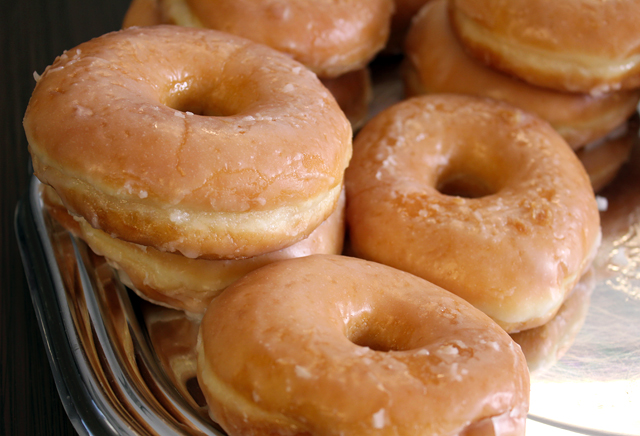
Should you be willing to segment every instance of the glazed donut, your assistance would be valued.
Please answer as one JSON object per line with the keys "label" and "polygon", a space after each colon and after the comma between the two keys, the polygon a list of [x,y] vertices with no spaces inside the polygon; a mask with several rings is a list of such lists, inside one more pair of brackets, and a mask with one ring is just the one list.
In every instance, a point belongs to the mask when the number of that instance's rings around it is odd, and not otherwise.
{"label": "glazed donut", "polygon": [[452,31],[447,12],[447,0],[435,0],[421,10],[415,18],[406,40],[406,58],[403,69],[406,92],[409,96],[430,93],[458,93],[488,97],[507,102],[535,114],[548,121],[565,139],[574,150],[603,137],[609,132],[624,123],[636,109],[640,96],[640,90],[624,91],[594,96],[587,94],[574,94],[550,90],[531,85],[518,79],[489,68],[467,55]]}
{"label": "glazed donut", "polygon": [[577,155],[589,176],[593,188],[595,192],[599,192],[614,180],[620,169],[628,160],[634,145],[638,144],[638,121],[636,116],[630,122],[613,132],[606,138],[601,141],[587,145],[587,146],[577,151]]}
{"label": "glazed donut", "polygon": [[636,88],[640,86],[640,33],[637,28],[640,17],[640,2],[633,0],[605,1],[500,0],[451,0],[450,7],[453,27],[467,49],[487,64],[539,86],[571,92],[596,93],[609,92],[613,90]]}
{"label": "glazed donut", "polygon": [[205,27],[223,31],[250,39],[289,54],[321,77],[332,78],[364,67],[385,45],[389,34],[390,18],[393,11],[393,0],[363,0],[332,2],[321,0],[310,1],[252,0],[134,0],[123,22],[126,27],[144,25],[159,14],[163,23],[192,27]]}
{"label": "glazed donut", "polygon": [[595,255],[600,239],[598,207],[587,174],[572,150],[547,123],[532,115],[503,102],[452,94],[415,97],[395,105],[379,114],[362,129],[354,141],[354,156],[345,176],[347,192],[347,218],[351,248],[357,256],[396,267],[424,278],[462,297],[487,314],[510,333],[542,325],[553,316]]}
{"label": "glazed donut", "polygon": [[344,171],[351,155],[352,129],[342,111],[314,74],[284,54],[253,42],[212,30],[164,26],[125,29],[91,40],[60,56],[42,75],[33,93],[23,121],[37,178],[54,188],[71,214],[84,218],[91,226],[123,240],[169,252],[179,252],[189,258],[228,259],[250,257],[277,250],[304,239],[333,212],[341,194]]}
{"label": "glazed donut", "polygon": [[524,357],[510,337],[486,316],[461,299],[415,276],[378,264],[344,256],[316,255],[274,263],[251,273],[231,286],[209,306],[202,322],[198,340],[198,379],[210,409],[211,417],[230,435],[396,435],[523,435],[529,395],[529,376]]}
{"label": "glazed donut", "polygon": [[315,254],[340,254],[344,239],[344,210],[345,202],[343,194],[335,211],[305,239],[283,249],[249,258],[234,260],[217,260],[191,259],[177,254],[161,252],[153,248],[130,243],[112,237],[102,231],[95,229],[82,219],[78,219],[81,230],[81,237],[96,254],[103,256],[119,273],[121,280],[140,296],[153,303],[199,315],[203,314],[210,301],[232,283],[249,272],[260,267],[278,260]]}
{"label": "glazed donut", "polygon": [[511,335],[512,339],[520,346],[525,356],[530,373],[545,371],[557,363],[573,344],[577,335],[584,324],[589,309],[591,293],[595,287],[595,274],[591,268],[581,279],[553,318],[544,325],[517,333]]}

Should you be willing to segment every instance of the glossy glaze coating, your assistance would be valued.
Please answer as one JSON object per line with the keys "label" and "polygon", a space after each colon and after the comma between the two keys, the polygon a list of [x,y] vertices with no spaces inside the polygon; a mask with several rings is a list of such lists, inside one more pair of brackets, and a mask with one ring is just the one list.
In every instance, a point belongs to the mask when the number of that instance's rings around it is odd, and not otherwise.
{"label": "glossy glaze coating", "polygon": [[433,95],[409,99],[382,112],[361,130],[354,141],[354,156],[346,174],[347,199],[347,218],[352,249],[359,256],[393,266],[420,276],[466,299],[511,332],[542,325],[553,316],[595,255],[600,239],[599,216],[594,194],[586,172],[568,145],[546,122],[504,103],[459,95]]}
{"label": "glossy glaze coating", "polygon": [[635,110],[640,96],[640,90],[623,91],[593,96],[589,94],[560,92],[536,86],[488,67],[467,54],[451,29],[446,0],[435,0],[423,9],[414,21],[405,44],[407,59],[404,68],[404,82],[408,95],[431,93],[457,93],[488,97],[508,102],[522,109],[536,114],[550,123],[574,149],[603,137],[612,130],[624,123]]}
{"label": "glossy glaze coating", "polygon": [[348,257],[318,255],[279,262],[254,271],[230,287],[209,306],[201,325],[198,347],[198,378],[210,408],[211,416],[231,435],[395,435],[524,435],[524,423],[528,406],[529,378],[525,360],[520,349],[504,331],[483,314],[461,299],[415,276],[378,264]]}
{"label": "glossy glaze coating", "polygon": [[314,74],[284,54],[244,39],[211,30],[164,26],[130,29],[96,38],[64,53],[44,72],[33,93],[23,121],[37,177],[54,187],[69,211],[116,238],[191,257],[220,258],[248,257],[284,248],[308,236],[334,209],[342,188],[343,173],[351,154],[351,126],[335,101]]}

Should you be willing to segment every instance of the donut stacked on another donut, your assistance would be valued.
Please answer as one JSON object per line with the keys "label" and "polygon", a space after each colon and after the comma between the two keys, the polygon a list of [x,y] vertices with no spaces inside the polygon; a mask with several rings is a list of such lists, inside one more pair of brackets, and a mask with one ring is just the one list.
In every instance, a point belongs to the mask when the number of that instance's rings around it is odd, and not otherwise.
{"label": "donut stacked on another donut", "polygon": [[322,0],[296,1],[264,0],[133,0],[122,27],[140,26],[164,23],[193,27],[204,27],[223,31],[244,37],[271,47],[288,54],[309,68],[330,85],[348,89],[349,93],[337,93],[338,102],[354,126],[359,126],[364,120],[371,95],[371,87],[367,64],[385,45],[389,35],[390,21],[393,10],[393,0],[364,0],[329,2]]}
{"label": "donut stacked on another donut", "polygon": [[42,191],[43,202],[49,213],[70,232],[84,240],[93,252],[104,257],[117,271],[122,282],[143,298],[156,304],[176,309],[180,309],[191,314],[199,315],[203,314],[210,301],[232,283],[254,269],[278,260],[305,256],[319,253],[338,254],[342,251],[345,234],[345,194],[341,196],[334,212],[305,239],[282,249],[247,258],[226,260],[212,260],[197,258],[189,258],[179,254],[163,252],[151,246],[140,245],[112,237],[104,231],[94,228],[84,219],[70,215],[57,194],[50,186],[43,186]]}
{"label": "donut stacked on another donut", "polygon": [[[450,16],[457,17],[457,1],[436,0],[425,6],[415,18],[405,43],[406,59],[403,69],[406,92],[409,96],[430,93],[457,93],[488,97],[508,102],[533,113],[550,122],[576,151],[591,143],[588,150],[594,150],[599,144],[598,159],[604,163],[590,173],[594,181],[594,188],[600,189],[605,181],[611,180],[626,158],[638,131],[629,129],[628,120],[635,113],[640,96],[640,89],[633,89],[595,94],[561,91],[530,84],[520,78],[509,75],[498,70],[467,53],[466,39],[459,40],[454,30]],[[516,7],[509,4],[509,10]],[[604,168],[608,174],[603,175]]]}
{"label": "donut stacked on another donut", "polygon": [[346,174],[347,214],[351,247],[356,255],[404,270],[424,278],[462,297],[483,311],[509,332],[536,327],[552,318],[594,257],[600,241],[599,212],[587,174],[572,150],[548,123],[511,105],[493,100],[451,94],[415,97],[395,105],[379,114],[360,131],[354,142],[354,155]]}
{"label": "donut stacked on another donut", "polygon": [[230,435],[393,435],[398,436],[473,435],[524,436],[529,393],[529,374],[521,350],[501,328],[464,300],[418,277],[372,262],[341,256],[317,255],[274,263],[248,274],[229,288],[209,306],[201,324],[198,342],[198,379],[208,403],[211,416]]}
{"label": "donut stacked on another donut", "polygon": [[[352,128],[332,96],[311,71],[284,54],[245,39],[212,30],[170,26],[158,26],[111,33],[85,43],[63,54],[45,71],[36,86],[25,115],[24,124],[36,176],[60,197],[51,204],[65,208],[79,223],[80,235],[128,274],[138,291],[153,290],[166,298],[149,293],[150,300],[199,313],[218,290],[211,285],[212,265],[219,264],[225,287],[230,276],[275,259],[317,252],[340,253],[343,235],[341,212],[344,171],[351,156]],[[206,292],[187,283],[200,280],[191,274],[205,269]],[[161,274],[188,276],[170,278],[176,283],[159,286]]]}

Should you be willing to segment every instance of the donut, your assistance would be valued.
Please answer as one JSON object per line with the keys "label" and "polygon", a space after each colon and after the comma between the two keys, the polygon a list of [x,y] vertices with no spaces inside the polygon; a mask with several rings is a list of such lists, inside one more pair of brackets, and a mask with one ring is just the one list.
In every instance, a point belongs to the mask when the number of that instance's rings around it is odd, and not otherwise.
{"label": "donut", "polygon": [[260,267],[278,260],[321,253],[332,254],[340,254],[344,239],[344,197],[343,195],[336,210],[305,239],[283,249],[248,258],[233,260],[219,260],[191,259],[177,254],[162,252],[153,248],[129,243],[110,236],[105,232],[95,229],[84,220],[79,218],[81,237],[97,255],[104,256],[119,273],[121,280],[140,296],[146,300],[167,307],[186,311],[192,314],[201,316],[212,299],[233,282],[249,272]]}
{"label": "donut", "polygon": [[637,24],[640,19],[640,3],[634,0],[602,1],[575,0],[571,1],[532,0],[451,0],[450,8],[453,27],[466,48],[477,58],[490,65],[539,86],[570,92],[597,93],[609,92],[613,90],[636,88],[640,86],[640,35]]}
{"label": "donut", "polygon": [[640,96],[640,90],[622,91],[593,96],[589,94],[560,92],[535,86],[486,66],[466,53],[452,31],[447,10],[447,0],[435,0],[425,7],[415,19],[406,40],[406,58],[403,68],[403,76],[407,95],[411,96],[429,93],[461,93],[505,101],[535,114],[548,121],[574,149],[604,137],[607,133],[621,125],[635,112]]}
{"label": "donut", "polygon": [[332,78],[364,67],[385,45],[389,36],[390,19],[393,9],[393,0],[361,0],[330,2],[324,0],[300,1],[265,0],[133,0],[123,23],[126,27],[144,25],[159,15],[163,23],[192,27],[204,27],[219,30],[244,37],[287,53],[323,78]]}
{"label": "donut", "polygon": [[595,287],[595,275],[593,269],[589,269],[571,292],[566,300],[553,318],[544,325],[531,329],[519,332],[511,335],[512,339],[520,346],[525,356],[530,373],[540,373],[546,371],[554,365],[563,357],[573,344],[585,321],[590,304],[591,293]]}
{"label": "donut", "polygon": [[551,319],[595,255],[600,239],[599,212],[589,178],[574,152],[550,125],[537,117],[503,102],[462,95],[445,94],[415,97],[397,104],[380,113],[359,132],[354,141],[354,155],[345,177],[347,193],[347,220],[351,248],[355,255],[413,273],[464,298],[488,315],[510,333],[538,326]]}
{"label": "donut", "polygon": [[274,263],[252,272],[230,287],[208,307],[200,328],[198,340],[198,380],[208,404],[211,417],[230,435],[399,435],[523,435],[529,395],[529,374],[521,350],[502,329],[468,303],[448,292],[415,276],[378,264],[344,256],[315,255]]}
{"label": "donut", "polygon": [[596,193],[601,191],[613,181],[622,167],[628,160],[634,145],[638,144],[638,121],[637,117],[633,117],[629,122],[612,132],[604,139],[588,145],[577,151],[576,153],[589,176],[593,188]]}
{"label": "donut", "polygon": [[313,73],[286,55],[251,41],[212,30],[165,26],[134,28],[101,36],[64,53],[43,73],[33,92],[23,121],[36,177],[53,187],[70,213],[86,220],[91,226],[121,240],[192,258],[217,259],[237,259],[279,250],[304,239],[334,211],[342,190],[343,176],[351,154],[352,129],[334,99]]}

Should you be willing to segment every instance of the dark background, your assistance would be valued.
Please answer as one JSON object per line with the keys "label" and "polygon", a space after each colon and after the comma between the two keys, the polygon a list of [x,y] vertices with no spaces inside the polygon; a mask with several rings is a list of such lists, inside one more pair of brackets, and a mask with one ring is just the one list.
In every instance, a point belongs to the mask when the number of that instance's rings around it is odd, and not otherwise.
{"label": "dark background", "polygon": [[56,435],[70,435],[75,433],[59,399],[51,373],[25,279],[14,233],[13,216],[17,201],[25,193],[30,175],[27,145],[22,126],[22,118],[35,83],[32,72],[41,73],[56,56],[88,39],[119,28],[130,0],[0,0],[0,190],[0,226],[0,432],[1,436]]}

